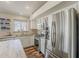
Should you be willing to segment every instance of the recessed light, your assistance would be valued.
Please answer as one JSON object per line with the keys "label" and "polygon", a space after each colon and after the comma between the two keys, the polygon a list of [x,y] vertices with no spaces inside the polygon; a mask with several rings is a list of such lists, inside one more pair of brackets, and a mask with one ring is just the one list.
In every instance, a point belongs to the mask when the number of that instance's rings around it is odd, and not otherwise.
{"label": "recessed light", "polygon": [[27,6],[24,8],[28,9],[31,7]]}
{"label": "recessed light", "polygon": [[10,2],[11,1],[7,1],[5,2],[9,4]]}
{"label": "recessed light", "polygon": [[18,13],[21,15],[23,15],[23,13]]}

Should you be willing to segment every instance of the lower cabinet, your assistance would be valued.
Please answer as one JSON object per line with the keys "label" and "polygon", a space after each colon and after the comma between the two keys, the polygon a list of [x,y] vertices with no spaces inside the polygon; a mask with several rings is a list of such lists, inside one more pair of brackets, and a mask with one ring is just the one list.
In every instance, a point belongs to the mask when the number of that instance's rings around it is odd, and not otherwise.
{"label": "lower cabinet", "polygon": [[40,41],[40,46],[41,44],[40,49],[43,54],[45,54],[45,38],[41,38]]}
{"label": "lower cabinet", "polygon": [[35,45],[34,44],[34,36],[25,36],[21,37],[16,37],[16,39],[20,39],[23,46],[23,48],[31,46]]}

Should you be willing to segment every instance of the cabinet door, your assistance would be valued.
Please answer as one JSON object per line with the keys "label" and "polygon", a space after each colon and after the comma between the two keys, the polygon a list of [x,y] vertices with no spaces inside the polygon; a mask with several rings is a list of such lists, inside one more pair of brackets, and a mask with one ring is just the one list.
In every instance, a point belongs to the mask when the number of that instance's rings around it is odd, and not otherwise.
{"label": "cabinet door", "polygon": [[43,54],[45,54],[45,38],[40,38],[41,43],[40,41],[41,48],[42,49],[40,49]]}
{"label": "cabinet door", "polygon": [[35,45],[34,44],[34,38],[33,37],[35,36],[28,36],[24,37],[17,37],[17,39],[20,39],[22,44],[24,48],[27,47]]}
{"label": "cabinet door", "polygon": [[29,42],[29,46],[33,46],[34,44],[34,36],[30,36],[27,38]]}
{"label": "cabinet door", "polygon": [[29,45],[28,46],[29,42],[28,39],[27,39],[24,37],[17,37],[18,40],[19,38],[23,46],[24,47],[28,47]]}
{"label": "cabinet door", "polygon": [[35,24],[37,24],[36,20],[31,20],[31,29],[37,29],[37,25]]}

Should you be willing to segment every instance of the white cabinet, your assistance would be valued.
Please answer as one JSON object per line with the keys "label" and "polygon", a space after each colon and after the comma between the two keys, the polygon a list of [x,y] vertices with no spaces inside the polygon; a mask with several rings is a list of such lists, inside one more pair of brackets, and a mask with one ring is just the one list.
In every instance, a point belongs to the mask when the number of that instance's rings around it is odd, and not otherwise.
{"label": "white cabinet", "polygon": [[40,40],[41,40],[40,44],[41,42],[40,46],[41,45],[40,51],[44,54],[45,54],[45,38],[41,38]]}
{"label": "white cabinet", "polygon": [[22,44],[24,48],[27,47],[35,45],[34,44],[34,36],[25,36],[21,37],[16,37],[16,39],[20,39]]}
{"label": "white cabinet", "polygon": [[31,23],[31,29],[37,29],[37,24],[36,20],[31,20],[30,23],[31,21],[30,25]]}

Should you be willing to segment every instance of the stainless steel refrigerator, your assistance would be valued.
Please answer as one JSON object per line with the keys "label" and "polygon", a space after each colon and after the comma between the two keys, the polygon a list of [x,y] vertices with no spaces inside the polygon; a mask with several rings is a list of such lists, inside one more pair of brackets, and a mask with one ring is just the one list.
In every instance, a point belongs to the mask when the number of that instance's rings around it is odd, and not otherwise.
{"label": "stainless steel refrigerator", "polygon": [[77,57],[77,42],[78,44],[77,39],[77,13],[75,9],[73,8],[70,9],[56,13],[57,14],[53,14],[52,20],[53,18],[51,29],[51,38],[52,50],[47,49],[46,51],[47,51],[49,59],[51,57],[55,57],[53,58],[57,57],[64,58],[62,57],[69,58],[67,57],[73,58]]}

